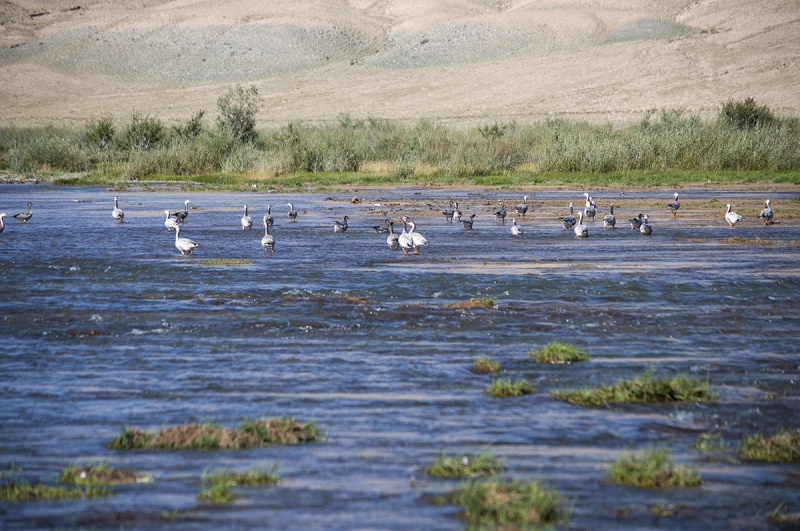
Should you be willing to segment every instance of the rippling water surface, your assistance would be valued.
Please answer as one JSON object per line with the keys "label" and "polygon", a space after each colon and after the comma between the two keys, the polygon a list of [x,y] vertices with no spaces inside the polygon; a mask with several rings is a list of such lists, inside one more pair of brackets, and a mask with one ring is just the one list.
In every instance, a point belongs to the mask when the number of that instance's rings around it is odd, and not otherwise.
{"label": "rippling water surface", "polygon": [[[800,375],[800,245],[800,226],[791,221],[765,227],[750,220],[730,230],[722,220],[684,212],[673,222],[665,209],[650,213],[655,233],[649,239],[629,230],[625,221],[637,212],[618,207],[616,231],[603,231],[600,212],[587,240],[578,240],[554,221],[565,209],[538,208],[523,225],[527,236],[513,240],[506,226],[493,224],[495,193],[397,190],[362,191],[365,202],[330,201],[318,194],[119,192],[125,223],[113,225],[113,195],[100,189],[10,185],[0,189],[0,209],[14,215],[32,200],[34,216],[25,226],[10,218],[0,240],[0,466],[21,466],[25,479],[53,482],[64,463],[101,461],[154,476],[151,484],[116,487],[114,496],[94,500],[0,504],[0,524],[5,528],[322,529],[461,529],[456,506],[431,506],[426,497],[445,492],[458,482],[426,478],[421,471],[436,454],[488,450],[505,461],[505,477],[540,479],[569,499],[572,529],[738,529],[770,527],[763,516],[784,500],[790,510],[800,510],[798,466],[736,461],[734,453],[707,455],[688,448],[702,432],[716,430],[735,443],[743,434],[800,426],[796,381]],[[234,426],[242,419],[275,416],[312,420],[327,434],[326,442],[238,451],[110,451],[105,445],[126,425],[152,430],[192,421]],[[715,403],[582,408],[550,399],[550,390],[602,383],[638,375],[652,367],[660,377],[684,371],[709,380],[720,399]],[[696,467],[706,483],[697,490],[651,490],[612,485],[602,475],[621,450],[667,447],[675,462]],[[283,483],[275,488],[239,490],[240,500],[213,508],[195,500],[205,469],[269,467],[278,459]],[[384,236],[371,233],[388,202],[391,215],[412,214],[431,244],[416,257],[388,251]],[[531,379],[534,395],[505,399],[490,398],[482,392],[492,377],[470,373],[470,363],[479,356],[492,356],[504,366],[500,377]],[[527,359],[527,351],[555,339],[573,342],[593,355],[587,364],[540,366]],[[472,233],[416,211],[429,203],[440,209],[451,195],[485,202],[461,205],[467,213],[479,212]],[[165,208],[177,209],[188,198],[195,203],[181,234],[200,243],[195,256],[181,257],[163,224]],[[274,205],[276,252],[264,254],[259,242],[264,229],[239,230],[242,205],[246,202],[257,228],[268,204]],[[499,302],[494,310],[453,310],[445,305],[480,295]],[[724,245],[719,240],[732,235],[781,241],[780,245]],[[536,198],[579,202],[580,192],[538,192]],[[251,264],[218,266],[201,263],[210,258],[251,259]],[[347,234],[333,234],[332,221],[348,214],[351,224]],[[673,503],[675,515],[657,518],[650,507]],[[300,212],[296,225],[286,222],[287,200]],[[773,206],[795,194],[773,195]],[[744,196],[716,189],[714,197]]]}

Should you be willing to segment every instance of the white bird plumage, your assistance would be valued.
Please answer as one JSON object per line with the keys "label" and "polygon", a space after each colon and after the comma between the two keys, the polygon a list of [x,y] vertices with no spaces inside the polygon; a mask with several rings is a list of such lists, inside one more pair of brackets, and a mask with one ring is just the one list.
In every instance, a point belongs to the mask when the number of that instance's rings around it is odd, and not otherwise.
{"label": "white bird plumage", "polygon": [[730,226],[730,228],[734,228],[734,227],[738,222],[744,220],[743,216],[739,215],[736,213],[731,211],[731,204],[727,204],[727,210],[725,216],[725,220]]}
{"label": "white bird plumage", "polygon": [[416,231],[416,223],[412,221],[408,221],[411,228],[408,234],[411,238],[413,244],[414,252],[418,253],[420,247],[428,245],[428,240],[422,235]]}
{"label": "white bird plumage", "polygon": [[404,217],[403,222],[403,228],[402,232],[398,235],[398,243],[399,247],[403,250],[403,254],[407,255],[409,251],[414,249],[413,241],[410,235],[407,231],[407,223]]}
{"label": "white bird plumage", "polygon": [[269,228],[268,217],[265,215],[263,219],[263,224],[265,228],[265,234],[261,240],[261,243],[264,248],[265,253],[269,249],[274,253],[275,247],[275,241],[273,236],[269,234]]}
{"label": "white bird plumage", "polygon": [[639,228],[639,232],[643,235],[647,235],[648,236],[652,234],[652,228],[649,223],[649,219],[647,214],[645,214],[643,219]]}
{"label": "white bird plumage", "polygon": [[511,234],[514,236],[519,236],[523,235],[523,229],[519,226],[517,224],[516,219],[512,219]]}
{"label": "white bird plumage", "polygon": [[349,217],[344,215],[343,222],[336,221],[332,222],[334,223],[334,232],[337,233],[341,232],[342,233],[347,231],[348,227],[348,221]]}
{"label": "white bird plumage", "polygon": [[124,215],[123,211],[119,208],[118,201],[118,197],[114,197],[114,208],[112,211],[112,216],[115,222],[115,223],[119,223],[123,222]]}
{"label": "white bird plumage", "polygon": [[252,218],[248,214],[248,208],[246,204],[244,206],[244,214],[241,220],[241,224],[242,230],[248,229],[252,229],[253,223]]}
{"label": "white bird plumage", "polygon": [[164,223],[165,227],[169,230],[174,230],[178,228],[179,224],[180,223],[176,220],[171,218],[171,214],[169,210],[165,210],[166,218],[165,222]]}
{"label": "white bird plumage", "polygon": [[180,226],[178,225],[175,229],[176,232],[175,245],[178,250],[181,251],[181,255],[191,254],[194,248],[199,247],[199,244],[190,239],[184,237],[180,237]]}
{"label": "white bird plumage", "polygon": [[581,238],[588,237],[588,230],[583,224],[584,212],[580,211],[579,214],[579,218],[578,223],[574,226],[573,230],[576,236]]}
{"label": "white bird plumage", "polygon": [[288,219],[289,217],[290,222],[295,222],[298,214],[297,211],[295,211],[292,203],[287,203],[287,206],[289,206]]}
{"label": "white bird plumage", "polygon": [[668,204],[667,206],[671,209],[672,219],[676,219],[677,213],[680,207],[680,202],[679,204],[678,199],[679,195],[677,191],[673,194],[674,198],[674,201]]}
{"label": "white bird plumage", "polygon": [[1,213],[0,214],[0,233],[2,233],[5,227],[3,220],[3,218],[7,216],[7,214],[3,212]]}
{"label": "white bird plumage", "polygon": [[604,229],[612,228],[613,229],[615,228],[616,220],[614,213],[614,204],[610,204],[610,213],[606,215],[603,219]]}

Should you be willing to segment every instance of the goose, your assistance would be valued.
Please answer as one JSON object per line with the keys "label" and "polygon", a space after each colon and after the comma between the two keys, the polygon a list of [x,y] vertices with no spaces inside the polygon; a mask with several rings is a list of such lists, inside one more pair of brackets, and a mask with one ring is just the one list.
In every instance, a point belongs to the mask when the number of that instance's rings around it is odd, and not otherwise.
{"label": "goose", "polygon": [[679,194],[676,192],[672,195],[674,195],[674,201],[668,204],[667,206],[671,209],[672,219],[676,219],[678,209],[680,208],[680,204],[678,201]]}
{"label": "goose", "polygon": [[523,204],[517,205],[514,209],[516,214],[520,216],[524,219],[529,207],[528,202],[529,196],[525,195],[523,198]]}
{"label": "goose", "polygon": [[181,255],[191,254],[193,249],[200,246],[192,240],[187,238],[180,237],[180,227],[178,224],[175,228],[176,234],[175,245],[177,249],[181,251]]}
{"label": "goose", "polygon": [[407,255],[409,250],[414,250],[414,245],[412,239],[410,235],[406,230],[406,221],[407,220],[403,219],[403,230],[398,237],[398,243],[399,247],[403,250],[403,254]]}
{"label": "goose", "polygon": [[7,216],[7,214],[3,212],[1,213],[0,214],[0,233],[2,233],[5,227],[3,220],[3,218]]}
{"label": "goose", "polygon": [[574,215],[574,206],[572,202],[570,202],[569,205],[570,212],[569,216],[562,218],[562,225],[565,230],[571,230],[576,226],[577,221]]}
{"label": "goose", "polygon": [[596,214],[596,204],[593,200],[593,197],[588,195],[588,193],[585,193],[586,201],[585,205],[584,212],[587,218],[591,217],[593,222]]}
{"label": "goose", "polygon": [[407,221],[411,228],[408,233],[411,238],[414,250],[417,254],[419,251],[419,247],[428,245],[428,240],[422,235],[416,231],[416,223],[405,218],[404,221]]}
{"label": "goose", "polygon": [[176,217],[175,218],[177,222],[184,222],[188,215],[188,204],[192,202],[189,200],[185,200],[184,205],[184,210],[182,211],[177,211],[171,214]]}
{"label": "goose", "polygon": [[334,231],[335,233],[342,232],[340,233],[346,232],[346,231],[348,227],[348,223],[347,222],[349,218],[348,216],[344,216],[343,221],[343,222],[334,221]]}
{"label": "goose", "polygon": [[29,201],[27,206],[28,208],[27,212],[22,212],[17,214],[13,216],[12,217],[22,222],[22,223],[26,223],[32,216],[32,210],[31,212],[32,203],[30,202]]}
{"label": "goose", "polygon": [[505,205],[502,205],[500,210],[494,213],[496,223],[499,220],[497,219],[502,220],[503,224],[506,216],[506,209]]}
{"label": "goose", "polygon": [[455,210],[453,201],[452,200],[448,203],[452,210],[445,210],[441,211],[445,218],[447,223],[452,223]]}
{"label": "goose", "polygon": [[265,253],[269,247],[273,253],[275,249],[275,244],[274,237],[269,234],[269,227],[268,218],[265,214],[263,221],[263,224],[265,228],[265,234],[261,240],[261,243],[264,248]]}
{"label": "goose", "polygon": [[773,216],[773,212],[770,205],[771,202],[770,199],[766,199],[766,207],[760,212],[759,218],[763,220],[765,226],[772,223]]}
{"label": "goose", "polygon": [[606,215],[603,219],[604,229],[615,228],[616,220],[614,214],[614,204],[610,204],[610,213]]}
{"label": "goose", "polygon": [[474,229],[473,228],[473,223],[474,219],[476,216],[476,214],[472,214],[469,218],[463,219],[461,221],[463,229],[468,230]]}
{"label": "goose", "polygon": [[581,238],[588,237],[588,229],[582,224],[584,216],[584,212],[579,212],[579,218],[578,222],[573,229],[576,236]]}
{"label": "goose", "polygon": [[390,233],[387,239],[387,244],[391,250],[397,250],[399,247],[398,238],[399,240],[399,235],[394,233],[394,222],[390,221],[389,224],[389,229]]}
{"label": "goose", "polygon": [[729,228],[733,228],[738,222],[743,220],[743,216],[741,216],[736,213],[731,211],[731,204],[727,204],[727,210],[725,215],[725,219],[731,227]]}
{"label": "goose", "polygon": [[381,234],[385,234],[390,232],[389,226],[390,222],[390,220],[386,219],[384,220],[383,221],[383,225],[375,226],[373,226],[373,233]]}
{"label": "goose", "polygon": [[169,210],[164,211],[167,217],[164,223],[165,227],[169,230],[173,230],[178,228],[179,224],[180,223],[176,220],[171,218],[171,214]]}
{"label": "goose", "polygon": [[290,222],[295,222],[298,214],[297,211],[294,210],[293,205],[292,203],[287,203],[287,206],[289,206],[288,219],[289,217]]}
{"label": "goose", "polygon": [[639,228],[639,232],[643,235],[651,235],[652,231],[652,227],[650,226],[648,222],[649,220],[648,215],[645,214],[642,222]]}
{"label": "goose", "polygon": [[632,218],[630,221],[631,230],[638,231],[640,228],[643,222],[643,214],[640,213],[637,217]]}
{"label": "goose", "polygon": [[248,229],[252,229],[253,223],[252,218],[248,214],[248,208],[246,204],[244,206],[244,214],[242,218],[241,217],[241,222],[242,230]]}
{"label": "goose", "polygon": [[271,215],[271,206],[273,205],[268,205],[267,220],[268,224],[272,227],[274,223],[274,219]]}
{"label": "goose", "polygon": [[523,235],[523,229],[519,226],[517,224],[516,219],[512,219],[511,234],[514,236],[519,236]]}
{"label": "goose", "polygon": [[112,216],[117,224],[123,222],[124,215],[123,211],[118,207],[118,197],[114,197],[114,208],[112,211]]}
{"label": "goose", "polygon": [[455,207],[454,205],[453,221],[457,222],[461,221],[462,213],[459,209],[459,204],[458,202],[454,202]]}

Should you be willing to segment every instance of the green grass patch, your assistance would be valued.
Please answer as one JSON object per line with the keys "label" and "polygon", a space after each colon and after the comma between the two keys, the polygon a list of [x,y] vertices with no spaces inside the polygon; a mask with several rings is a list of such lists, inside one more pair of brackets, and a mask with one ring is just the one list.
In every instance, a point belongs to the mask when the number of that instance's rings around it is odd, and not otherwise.
{"label": "green grass patch", "polygon": [[46,500],[57,500],[73,498],[81,498],[83,495],[83,491],[76,487],[54,486],[42,484],[35,484],[20,482],[14,479],[6,481],[0,488],[0,502],[16,502]]}
{"label": "green grass patch", "polygon": [[471,371],[477,374],[487,374],[501,371],[500,370],[500,364],[496,361],[490,358],[481,357],[483,358],[479,358],[472,363]]}
{"label": "green grass patch", "polygon": [[759,434],[744,437],[736,453],[741,457],[747,459],[771,462],[780,462],[784,463],[795,462],[800,462],[800,433],[782,431],[770,436]]}
{"label": "green grass patch", "polygon": [[116,469],[108,466],[107,463],[93,464],[81,465],[77,464],[64,466],[61,471],[58,478],[59,482],[68,485],[83,485],[90,486],[109,485],[129,483],[135,483],[141,479],[134,471]]}
{"label": "green grass patch", "polygon": [[236,499],[233,489],[237,486],[255,487],[260,486],[273,486],[279,484],[280,480],[278,476],[278,464],[276,463],[271,470],[252,469],[244,472],[236,472],[225,470],[210,472],[204,471],[202,478],[203,486],[197,497],[199,501],[211,503],[225,503]]}
{"label": "green grass patch", "polygon": [[453,309],[493,309],[497,304],[495,301],[487,297],[479,297],[477,298],[471,298],[465,301],[461,301],[449,304],[445,307]]}
{"label": "green grass patch", "polygon": [[654,379],[652,371],[646,371],[641,377],[620,381],[616,383],[581,389],[552,391],[550,396],[576,405],[597,406],[607,403],[630,403],[708,401],[715,399],[716,395],[710,391],[709,381],[696,379],[683,374],[679,374],[670,378]]}
{"label": "green grass patch", "polygon": [[220,258],[216,259],[207,259],[200,262],[201,265],[218,266],[243,265],[248,265],[253,263],[253,259],[237,259],[229,258],[227,259]]}
{"label": "green grass patch", "polygon": [[529,357],[534,358],[537,363],[570,363],[590,360],[588,353],[581,351],[572,344],[557,341],[553,341],[537,350],[531,350],[528,354]]}
{"label": "green grass patch", "polygon": [[441,454],[435,457],[428,466],[424,468],[424,473],[430,476],[441,477],[463,477],[489,475],[499,473],[502,467],[500,460],[491,456],[487,451],[482,453],[471,455],[466,454],[452,455]]}
{"label": "green grass patch", "polygon": [[647,488],[660,488],[677,487],[681,488],[696,487],[702,484],[702,480],[694,470],[683,467],[675,467],[668,459],[666,449],[650,449],[639,456],[629,453],[622,453],[611,466],[606,475],[607,478],[618,483]]}
{"label": "green grass patch", "polygon": [[531,394],[533,393],[533,386],[531,382],[527,380],[498,379],[494,381],[485,389],[485,393],[493,397],[513,397]]}
{"label": "green grass patch", "polygon": [[471,482],[464,484],[447,494],[433,498],[433,503],[438,504],[452,503],[464,507],[463,517],[472,525],[487,526],[528,525],[544,524],[557,522],[561,517],[560,506],[563,500],[556,490],[543,488],[538,481],[486,481],[484,482]]}
{"label": "green grass patch", "polygon": [[139,449],[144,448],[167,449],[185,449],[208,450],[241,449],[262,446],[284,444],[294,444],[318,441],[324,439],[323,434],[311,423],[300,423],[290,418],[273,418],[264,420],[246,420],[237,428],[223,428],[210,424],[186,424],[160,430],[156,433],[146,432],[133,428],[124,428],[120,434],[108,444],[111,449]]}
{"label": "green grass patch", "polygon": [[782,502],[768,515],[767,519],[774,524],[778,525],[795,524],[800,523],[800,514],[796,513],[782,513],[781,510],[784,506],[786,502]]}
{"label": "green grass patch", "polygon": [[721,434],[715,433],[704,433],[699,435],[695,442],[690,447],[699,451],[723,451],[729,448],[729,443],[723,439]]}

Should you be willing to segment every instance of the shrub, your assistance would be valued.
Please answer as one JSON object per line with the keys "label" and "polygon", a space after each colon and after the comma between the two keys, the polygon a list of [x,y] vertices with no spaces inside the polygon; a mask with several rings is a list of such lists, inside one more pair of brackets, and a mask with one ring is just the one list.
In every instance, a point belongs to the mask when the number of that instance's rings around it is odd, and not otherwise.
{"label": "shrub", "polygon": [[112,117],[103,117],[96,122],[90,123],[87,127],[86,133],[85,135],[88,142],[93,146],[102,149],[111,146],[115,135],[115,129]]}
{"label": "shrub", "polygon": [[256,138],[255,126],[257,113],[262,105],[262,101],[255,86],[251,86],[247,91],[237,84],[218,99],[217,103],[220,113],[217,124],[221,127],[229,129],[239,141],[250,141]]}
{"label": "shrub", "polygon": [[203,110],[199,110],[194,114],[186,124],[173,125],[172,127],[176,135],[181,138],[187,139],[196,137],[203,131],[202,121],[205,111]]}
{"label": "shrub", "polygon": [[753,98],[749,96],[746,100],[737,102],[732,100],[727,102],[722,105],[720,117],[738,130],[749,129],[770,124],[775,121],[775,117],[767,106],[758,106]]}
{"label": "shrub", "polygon": [[131,122],[122,135],[120,142],[122,147],[126,149],[146,151],[161,142],[164,136],[164,127],[162,122],[158,119],[147,116],[143,116],[137,112],[132,113]]}

